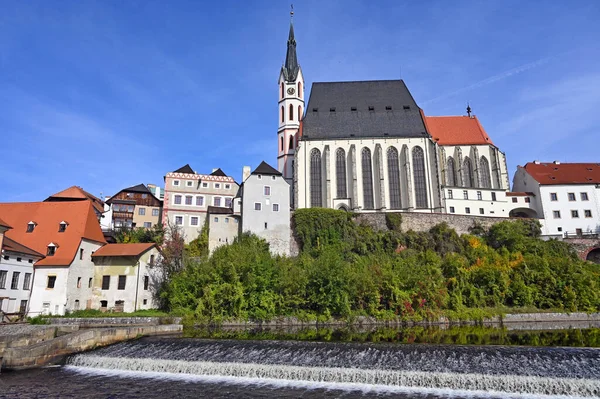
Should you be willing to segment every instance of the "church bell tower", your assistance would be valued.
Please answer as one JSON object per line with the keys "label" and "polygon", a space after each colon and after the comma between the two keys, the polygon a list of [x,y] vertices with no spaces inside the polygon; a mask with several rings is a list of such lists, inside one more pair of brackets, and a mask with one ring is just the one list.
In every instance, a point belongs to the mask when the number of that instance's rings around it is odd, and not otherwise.
{"label": "church bell tower", "polygon": [[296,52],[296,43],[294,34],[293,19],[293,8],[291,12],[290,29],[287,44],[287,52],[285,62],[281,69],[279,80],[278,94],[279,98],[279,117],[278,140],[278,169],[283,175],[287,182],[292,186],[293,182],[294,154],[297,147],[300,134],[300,125],[304,112],[304,81],[301,69],[298,63]]}

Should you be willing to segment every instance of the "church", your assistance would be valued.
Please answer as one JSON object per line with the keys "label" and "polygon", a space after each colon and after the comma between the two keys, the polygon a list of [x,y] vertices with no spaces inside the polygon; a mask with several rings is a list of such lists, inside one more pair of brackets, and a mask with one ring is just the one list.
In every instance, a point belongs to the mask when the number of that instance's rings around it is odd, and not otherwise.
{"label": "church", "polygon": [[322,207],[360,212],[402,211],[509,216],[511,206],[508,201],[509,181],[505,155],[492,141],[468,107],[466,116],[427,116],[418,105],[403,80],[356,81],[344,82],[314,82],[307,103],[304,92],[304,76],[297,57],[293,21],[290,25],[285,62],[280,71],[278,86],[279,105],[278,150],[278,169],[291,186],[292,208]]}

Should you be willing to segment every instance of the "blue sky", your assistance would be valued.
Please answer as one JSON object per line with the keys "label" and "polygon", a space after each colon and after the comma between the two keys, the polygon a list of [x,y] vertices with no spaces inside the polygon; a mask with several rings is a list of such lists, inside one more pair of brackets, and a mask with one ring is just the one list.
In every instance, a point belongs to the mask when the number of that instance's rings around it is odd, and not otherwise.
{"label": "blue sky", "polygon": [[[271,1],[82,1],[2,1],[0,19],[0,131],[1,143],[0,201],[37,201],[74,184],[96,194],[112,195],[122,188],[140,183],[163,184],[163,174],[188,163],[201,174],[219,167],[239,180],[243,164],[255,167],[263,159],[275,166],[276,149],[278,74],[284,58],[289,22],[289,2]],[[599,162],[598,147],[600,120],[600,4],[597,0],[564,2],[554,1],[312,1],[296,1],[294,22],[300,63],[309,89],[312,82],[403,78],[426,115],[462,115],[468,100],[493,141],[506,153],[511,179],[517,165],[534,159]]]}

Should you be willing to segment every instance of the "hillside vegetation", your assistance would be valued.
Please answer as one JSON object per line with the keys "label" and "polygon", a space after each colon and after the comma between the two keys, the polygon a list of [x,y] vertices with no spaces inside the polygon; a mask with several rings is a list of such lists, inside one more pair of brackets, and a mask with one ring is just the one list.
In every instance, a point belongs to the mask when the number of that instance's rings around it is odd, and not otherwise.
{"label": "hillside vegetation", "polygon": [[523,220],[501,222],[486,230],[474,225],[471,234],[459,235],[445,224],[436,225],[428,232],[401,231],[401,214],[386,214],[389,231],[377,232],[367,226],[356,224],[351,213],[326,209],[303,209],[295,212],[293,224],[302,251],[297,258],[271,257],[266,243],[255,236],[246,234],[232,244],[218,248],[211,257],[205,256],[186,259],[183,267],[169,278],[161,294],[165,307],[172,312],[185,314],[198,320],[250,319],[267,320],[279,316],[293,316],[305,319],[351,318],[358,315],[372,316],[380,319],[403,318],[432,318],[442,315],[477,314],[477,309],[522,307],[571,311],[597,311],[600,307],[600,266],[579,260],[568,244],[554,240],[544,241],[539,239],[540,230],[537,221]]}

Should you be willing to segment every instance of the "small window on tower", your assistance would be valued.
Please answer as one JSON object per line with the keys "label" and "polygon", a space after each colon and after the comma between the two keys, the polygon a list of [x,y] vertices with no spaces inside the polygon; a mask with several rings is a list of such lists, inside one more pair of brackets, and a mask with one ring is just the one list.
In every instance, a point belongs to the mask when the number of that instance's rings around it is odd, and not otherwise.
{"label": "small window on tower", "polygon": [[292,136],[290,136],[289,143],[289,150],[293,150],[294,148],[294,137]]}
{"label": "small window on tower", "polygon": [[294,109],[292,104],[290,104],[289,107],[289,120],[292,121],[294,120]]}
{"label": "small window on tower", "polygon": [[351,111],[357,111],[357,107],[351,107]]}

